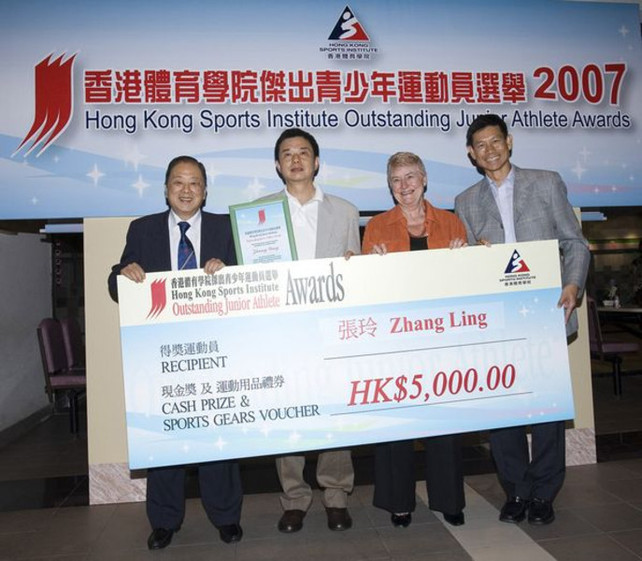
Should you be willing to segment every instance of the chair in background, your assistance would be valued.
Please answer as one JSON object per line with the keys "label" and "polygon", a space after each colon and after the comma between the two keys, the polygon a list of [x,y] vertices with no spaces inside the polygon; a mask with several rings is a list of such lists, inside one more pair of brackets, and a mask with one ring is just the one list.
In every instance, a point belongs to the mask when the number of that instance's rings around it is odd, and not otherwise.
{"label": "chair in background", "polygon": [[80,326],[75,318],[69,317],[60,320],[64,342],[64,346],[67,362],[67,368],[70,370],[85,369],[85,348],[82,337]]}
{"label": "chair in background", "polygon": [[614,393],[619,397],[622,392],[621,367],[623,354],[632,353],[637,353],[639,350],[639,345],[634,342],[611,340],[605,341],[602,332],[596,303],[593,298],[587,297],[588,308],[589,338],[591,356],[597,359],[611,362],[614,387]]}
{"label": "chair in background", "polygon": [[76,434],[79,428],[78,413],[78,399],[86,390],[86,377],[84,369],[75,368],[69,369],[62,326],[58,320],[51,318],[44,318],[38,326],[37,331],[45,379],[45,390],[49,398],[50,403],[54,403],[56,391],[65,392],[69,403],[70,427],[71,432]]}

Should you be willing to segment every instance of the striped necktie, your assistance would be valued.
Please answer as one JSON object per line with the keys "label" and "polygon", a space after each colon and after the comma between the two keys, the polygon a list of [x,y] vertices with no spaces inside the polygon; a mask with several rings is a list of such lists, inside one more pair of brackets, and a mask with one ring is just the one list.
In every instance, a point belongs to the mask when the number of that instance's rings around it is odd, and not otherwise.
{"label": "striped necktie", "polygon": [[178,248],[178,270],[189,269],[193,269],[197,268],[196,260],[193,246],[186,233],[190,226],[188,222],[183,221],[178,223],[181,233]]}

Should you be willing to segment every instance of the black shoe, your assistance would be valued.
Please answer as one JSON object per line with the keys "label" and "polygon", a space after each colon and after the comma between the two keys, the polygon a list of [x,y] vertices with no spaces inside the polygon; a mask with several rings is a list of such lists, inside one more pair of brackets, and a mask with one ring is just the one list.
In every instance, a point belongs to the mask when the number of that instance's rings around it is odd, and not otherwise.
{"label": "black shoe", "polygon": [[175,530],[162,528],[155,528],[151,533],[148,539],[147,544],[149,549],[152,550],[162,549],[168,546],[171,542]]}
{"label": "black shoe", "polygon": [[464,513],[461,511],[455,514],[449,514],[443,513],[443,517],[446,522],[453,526],[460,526],[465,524],[465,520]]}
{"label": "black shoe", "polygon": [[217,526],[221,540],[226,543],[230,543],[239,542],[243,535],[243,531],[241,527],[238,523],[226,525],[221,526]]}
{"label": "black shoe", "polygon": [[393,526],[398,527],[404,527],[404,528],[409,526],[412,520],[412,513],[404,513],[400,514],[392,513],[391,516],[391,522]]}
{"label": "black shoe", "polygon": [[549,524],[554,521],[555,517],[554,508],[553,510],[552,502],[544,499],[534,498],[530,503],[528,517],[528,523],[535,525],[544,525]]}
{"label": "black shoe", "polygon": [[326,507],[327,520],[329,529],[335,531],[343,531],[352,528],[352,520],[346,508],[330,508]]}
{"label": "black shoe", "polygon": [[303,528],[303,520],[307,512],[300,510],[294,509],[292,510],[286,510],[282,516],[278,523],[278,530],[284,533],[292,533],[297,532]]}
{"label": "black shoe", "polygon": [[503,506],[500,513],[499,520],[503,522],[512,523],[518,523],[524,520],[529,506],[529,501],[517,496],[508,499]]}

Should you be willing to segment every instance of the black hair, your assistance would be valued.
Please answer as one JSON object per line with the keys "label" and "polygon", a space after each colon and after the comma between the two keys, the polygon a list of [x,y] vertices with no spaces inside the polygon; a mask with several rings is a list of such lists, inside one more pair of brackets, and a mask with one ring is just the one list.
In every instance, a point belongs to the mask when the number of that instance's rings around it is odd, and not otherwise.
{"label": "black hair", "polygon": [[181,163],[188,163],[197,165],[202,175],[204,187],[204,196],[201,208],[205,207],[207,196],[207,173],[204,165],[194,157],[185,155],[181,155],[172,159],[168,165],[165,176],[165,198],[167,206],[171,207],[167,196],[168,182],[172,171],[175,166]]}
{"label": "black hair", "polygon": [[308,141],[311,144],[313,151],[315,157],[319,157],[320,152],[318,143],[317,142],[313,135],[299,128],[291,128],[282,132],[276,142],[274,152],[274,158],[277,162],[279,158],[279,152],[282,142],[289,138],[302,137]]}
{"label": "black hair", "polygon": [[[312,148],[314,157],[318,158],[320,153],[319,146],[313,135],[299,128],[290,128],[283,131],[277,140],[274,149],[274,156],[275,162],[278,162],[280,149],[281,144],[287,139],[301,137],[308,141]],[[277,173],[283,182],[286,182],[277,167]],[[319,169],[317,168],[314,174],[314,178],[318,173]]]}
{"label": "black hair", "polygon": [[[490,113],[480,115],[475,118],[468,128],[466,134],[466,147],[473,147],[473,138],[474,134],[483,129],[490,126],[497,126],[505,139],[508,139],[508,129],[506,123],[499,115]],[[484,169],[478,166],[476,161],[469,152],[468,154],[468,158],[471,163],[476,169],[478,173],[485,176],[485,172]],[[508,153],[512,157],[512,148]]]}
{"label": "black hair", "polygon": [[165,176],[165,187],[167,185],[171,172],[175,166],[181,163],[189,163],[197,165],[202,175],[204,186],[207,187],[207,176],[205,166],[199,161],[195,158],[190,156],[185,155],[181,155],[176,157],[172,159],[168,165]]}
{"label": "black hair", "polygon": [[508,137],[508,129],[504,120],[498,114],[484,114],[476,117],[467,129],[466,138],[466,146],[472,146],[473,142],[473,135],[480,130],[489,126],[495,126],[499,127],[505,139]]}

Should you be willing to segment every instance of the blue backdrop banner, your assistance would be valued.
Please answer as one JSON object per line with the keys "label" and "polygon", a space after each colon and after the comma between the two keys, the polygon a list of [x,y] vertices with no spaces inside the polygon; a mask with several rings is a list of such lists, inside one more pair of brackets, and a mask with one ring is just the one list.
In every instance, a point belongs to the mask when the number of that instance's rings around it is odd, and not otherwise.
{"label": "blue backdrop banner", "polygon": [[438,206],[452,208],[454,197],[480,177],[465,156],[465,130],[475,115],[490,111],[503,115],[515,137],[513,161],[522,167],[558,170],[568,184],[572,204],[582,207],[642,205],[642,103],[642,55],[638,5],[555,0],[497,1],[378,0],[278,1],[160,3],[153,1],[89,3],[3,1],[0,35],[2,85],[0,95],[0,219],[142,215],[162,210],[164,169],[171,158],[184,152],[205,162],[210,178],[208,210],[227,212],[228,205],[244,203],[281,187],[273,163],[273,145],[282,129],[298,125],[316,135],[321,147],[321,168],[317,180],[325,191],[345,197],[365,212],[390,208],[384,165],[389,155],[402,149],[422,156],[429,173],[429,198]]}

